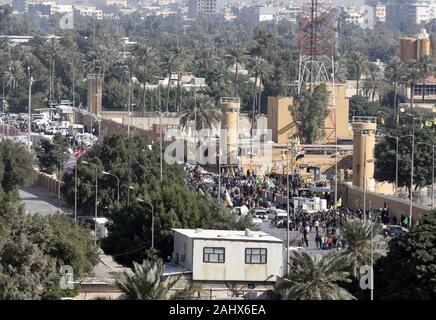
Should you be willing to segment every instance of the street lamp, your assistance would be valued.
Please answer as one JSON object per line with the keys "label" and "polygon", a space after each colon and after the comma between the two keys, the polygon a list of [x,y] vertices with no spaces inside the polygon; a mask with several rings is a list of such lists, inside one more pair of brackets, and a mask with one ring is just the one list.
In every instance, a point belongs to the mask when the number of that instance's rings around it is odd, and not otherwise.
{"label": "street lamp", "polygon": [[117,202],[120,203],[120,180],[118,176],[109,172],[103,171],[102,170],[103,175],[106,175],[114,177],[117,179]]}
{"label": "street lamp", "polygon": [[98,168],[96,164],[90,163],[86,161],[82,161],[83,164],[91,166],[94,166],[95,170],[95,221],[94,225],[95,241],[96,246],[97,244],[97,218],[98,196]]}
{"label": "street lamp", "polygon": [[385,137],[388,137],[396,139],[396,168],[395,187],[395,194],[399,193],[398,192],[398,167],[399,149],[399,139],[406,137],[414,137],[411,135],[395,136],[387,135],[386,133]]}
{"label": "street lamp", "polygon": [[414,162],[414,155],[415,135],[415,119],[417,119],[414,114],[406,113],[406,115],[411,116],[413,120],[412,129],[412,151],[411,172],[410,191],[410,197],[409,216],[409,227],[412,227],[413,204],[413,182]]}
{"label": "street lamp", "polygon": [[[31,145],[31,89],[33,82],[33,77],[31,77],[30,72],[30,66],[27,67],[28,73],[29,82],[28,101],[28,147],[30,151]],[[3,101],[4,103],[4,99],[3,97]]]}
{"label": "street lamp", "polygon": [[151,206],[152,212],[152,225],[151,230],[152,234],[151,249],[154,249],[154,207],[151,201],[146,201],[140,198],[137,198],[137,201],[141,203],[148,204]]}
{"label": "street lamp", "polygon": [[57,204],[59,210],[60,208],[60,185],[62,172],[61,174],[62,159],[62,155],[64,154],[68,154],[64,151],[61,151],[58,156],[58,177],[57,177],[59,182],[58,185],[57,200]]}
{"label": "street lamp", "polygon": [[430,143],[421,142],[417,142],[417,144],[428,145],[426,146],[432,147],[432,199],[431,205],[434,209],[435,201],[435,195],[434,191],[435,187],[434,175],[435,163],[435,149],[436,145],[428,144]]}
{"label": "street lamp", "polygon": [[5,112],[5,74],[7,73],[3,73],[2,82],[2,109],[4,115]]}
{"label": "street lamp", "polygon": [[[162,120],[162,111],[161,100],[160,85],[158,81],[158,94],[159,114],[159,123],[160,143],[160,180],[162,180],[163,172],[163,139]],[[153,77],[159,80],[163,80],[166,78],[155,76]]]}

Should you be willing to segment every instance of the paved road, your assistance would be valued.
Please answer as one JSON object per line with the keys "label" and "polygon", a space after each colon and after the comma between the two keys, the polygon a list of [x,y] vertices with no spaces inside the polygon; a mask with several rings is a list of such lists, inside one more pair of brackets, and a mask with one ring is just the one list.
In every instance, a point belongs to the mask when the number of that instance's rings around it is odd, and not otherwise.
{"label": "paved road", "polygon": [[[278,238],[283,240],[286,245],[286,228],[272,228],[269,221],[264,221],[260,226],[261,230]],[[315,237],[315,231],[309,233],[309,247],[304,248],[309,254],[313,256],[324,255],[330,252],[330,250],[320,250],[316,248]],[[298,247],[301,237],[300,231],[290,231],[289,240],[290,238],[290,247]]]}
{"label": "paved road", "polygon": [[26,212],[38,213],[44,216],[47,215],[53,214],[57,212],[64,213],[68,213],[72,214],[73,210],[67,207],[66,203],[61,198],[60,203],[60,207],[58,207],[57,195],[48,192],[42,188],[37,186],[31,186],[33,187],[23,188],[19,190],[20,197],[24,204]]}

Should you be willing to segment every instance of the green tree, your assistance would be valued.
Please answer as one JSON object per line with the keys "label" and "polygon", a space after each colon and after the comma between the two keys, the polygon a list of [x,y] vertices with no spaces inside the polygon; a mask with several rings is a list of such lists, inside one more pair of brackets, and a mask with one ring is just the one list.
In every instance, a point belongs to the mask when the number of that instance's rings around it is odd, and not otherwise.
{"label": "green tree", "polygon": [[325,85],[320,85],[315,87],[313,93],[306,91],[294,98],[295,105],[295,109],[292,109],[293,116],[298,122],[299,131],[306,144],[310,144],[315,143],[323,137],[324,133],[324,126],[325,120],[329,113],[328,104],[329,106],[329,93]]}
{"label": "green tree", "polygon": [[164,276],[164,262],[160,259],[148,259],[150,260],[145,260],[140,264],[134,262],[133,265],[134,273],[126,272],[121,273],[116,281],[117,287],[123,292],[126,299],[131,300],[160,300],[167,299],[169,291],[172,289],[180,277],[178,276]]}
{"label": "green tree", "polygon": [[11,90],[15,90],[19,87],[19,83],[25,78],[25,74],[23,68],[22,62],[18,60],[13,60],[15,61],[11,61],[8,71],[6,73],[7,79],[7,85]]}
{"label": "green tree", "polygon": [[423,82],[422,93],[422,103],[426,102],[425,101],[426,80],[428,77],[434,73],[435,65],[432,57],[427,55],[422,55],[418,60],[418,66],[422,73]]}
{"label": "green tree", "polygon": [[36,179],[36,174],[33,165],[33,159],[23,144],[15,143],[8,139],[5,139],[0,142],[0,170],[1,186],[5,192],[10,192],[15,191],[18,186],[28,186],[34,183]]}
{"label": "green tree", "polygon": [[390,241],[387,255],[376,261],[375,268],[375,274],[374,278],[377,288],[374,293],[376,299],[385,300],[434,300],[436,297],[436,263],[434,258],[436,250],[436,211],[433,210],[426,213],[419,219],[419,223],[408,232]]}
{"label": "green tree", "polygon": [[346,243],[346,248],[338,254],[343,257],[350,270],[351,275],[356,279],[358,278],[359,268],[364,265],[371,265],[371,251],[372,241],[375,242],[376,235],[380,233],[380,228],[373,225],[370,221],[365,222],[358,219],[348,219],[340,223],[339,231]]}
{"label": "green tree", "polygon": [[[412,141],[411,137],[404,137],[399,140],[398,149],[398,154],[396,150],[396,138],[386,137],[375,146],[374,155],[376,160],[375,165],[375,174],[374,176],[377,181],[385,181],[395,183],[396,179],[396,159],[398,156],[398,187],[402,187],[406,186],[410,192],[411,153]],[[432,156],[431,148],[421,146],[418,149],[415,144],[414,174],[413,181],[415,185],[415,191],[426,185],[431,184]],[[415,142],[425,142],[431,144],[436,144],[432,128],[426,127],[420,128],[416,124],[415,133]],[[411,134],[411,128],[402,128],[401,130],[390,133],[393,136],[402,136]]]}
{"label": "green tree", "polygon": [[414,104],[414,94],[416,85],[422,81],[423,79],[423,72],[418,66],[416,61],[412,61],[407,67],[407,68],[403,77],[403,81],[410,89],[410,106],[413,110]]}
{"label": "green tree", "polygon": [[351,53],[349,57],[349,64],[353,66],[356,80],[356,95],[360,95],[359,86],[361,77],[366,73],[369,63],[368,58],[360,52],[356,51]]}
{"label": "green tree", "polygon": [[197,97],[197,102],[193,109],[187,109],[183,111],[180,120],[180,124],[183,128],[187,128],[190,122],[194,121],[196,130],[203,129],[211,129],[218,124],[221,119],[222,114],[220,110],[215,106],[213,102],[205,96],[201,96],[199,100]]}
{"label": "green tree", "polygon": [[155,50],[147,44],[146,40],[144,39],[143,43],[135,46],[134,51],[134,56],[137,61],[137,64],[141,66],[143,73],[143,102],[142,100],[143,108],[143,115],[145,114],[146,106],[146,89],[145,84],[147,83],[149,67],[153,62],[156,54]]}
{"label": "green tree", "polygon": [[393,81],[394,87],[394,110],[396,114],[398,112],[397,108],[398,100],[398,86],[401,80],[404,76],[405,70],[405,66],[403,62],[397,57],[394,57],[396,58],[391,59],[385,69],[385,76],[392,81]]}
{"label": "green tree", "polygon": [[369,99],[365,97],[360,95],[357,95],[350,98],[349,103],[350,117],[355,116],[377,116],[377,113],[381,107],[379,103],[377,102],[372,102],[367,100]]}
{"label": "green tree", "polygon": [[69,157],[68,150],[70,146],[69,142],[67,138],[58,133],[53,136],[53,141],[42,139],[36,150],[37,158],[39,162],[39,166],[41,171],[46,172],[50,174],[60,169],[61,165],[67,161]]}
{"label": "green tree", "polygon": [[59,215],[44,217],[36,214],[32,215],[26,214],[23,207],[18,202],[9,200],[0,203],[0,224],[3,230],[0,234],[0,298],[5,299],[56,299],[62,296],[76,294],[75,290],[62,290],[59,286],[60,275],[58,271],[60,267],[67,264],[72,266],[76,277],[85,276],[91,272],[98,259],[97,249],[94,244],[89,230],[76,224],[70,217]]}
{"label": "green tree", "polygon": [[348,278],[349,272],[343,271],[346,265],[344,260],[338,257],[334,254],[325,255],[317,259],[312,258],[306,251],[296,251],[290,257],[289,270],[290,268],[289,276],[277,283],[276,290],[286,292],[286,298],[290,300],[351,300],[356,298],[338,284],[338,282],[351,282]]}
{"label": "green tree", "polygon": [[233,46],[228,49],[227,53],[224,57],[226,62],[227,67],[235,66],[234,90],[233,94],[235,97],[239,96],[238,88],[239,88],[238,80],[239,72],[239,68],[244,66],[248,57],[246,47],[240,44],[236,44],[238,45]]}

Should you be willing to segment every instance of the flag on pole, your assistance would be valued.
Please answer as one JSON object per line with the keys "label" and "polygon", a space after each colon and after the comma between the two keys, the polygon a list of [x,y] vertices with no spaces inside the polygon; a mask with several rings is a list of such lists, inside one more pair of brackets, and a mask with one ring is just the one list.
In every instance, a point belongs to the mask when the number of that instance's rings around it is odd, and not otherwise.
{"label": "flag on pole", "polygon": [[340,197],[337,201],[336,203],[336,207],[342,207],[342,197]]}

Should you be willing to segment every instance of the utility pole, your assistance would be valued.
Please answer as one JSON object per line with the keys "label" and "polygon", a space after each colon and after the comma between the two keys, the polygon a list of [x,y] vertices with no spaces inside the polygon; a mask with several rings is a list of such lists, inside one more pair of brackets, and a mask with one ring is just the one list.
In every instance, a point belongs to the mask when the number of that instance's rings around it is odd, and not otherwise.
{"label": "utility pole", "polygon": [[409,228],[413,227],[412,226],[413,205],[413,184],[414,164],[414,155],[415,135],[415,118],[413,115],[412,139],[412,150],[411,169],[411,173],[410,192],[410,198],[409,217]]}
{"label": "utility pole", "polygon": [[30,66],[28,66],[28,70],[29,86],[28,106],[28,145],[29,151],[31,148],[31,89],[33,81],[33,77],[31,77],[30,72]]}

